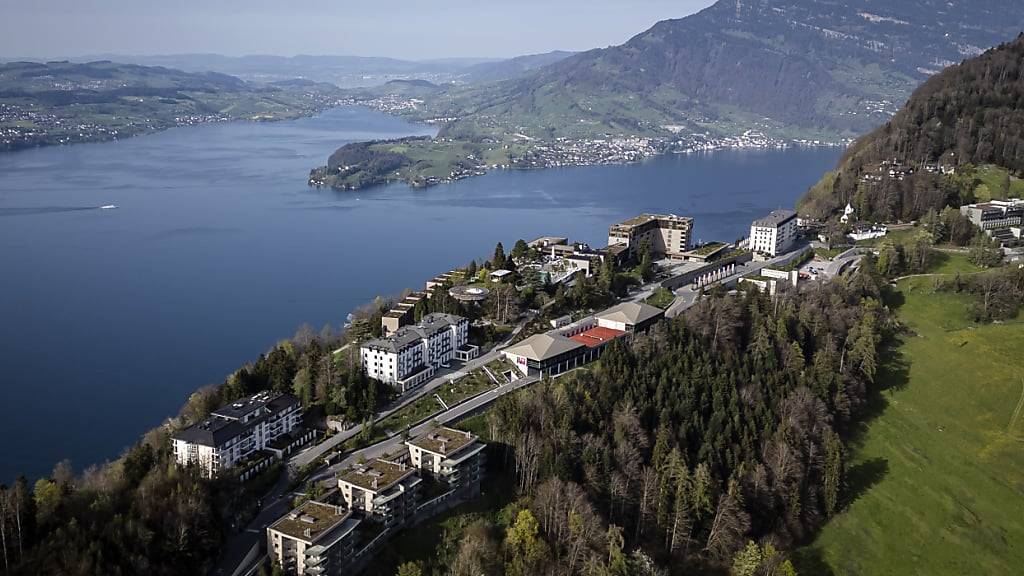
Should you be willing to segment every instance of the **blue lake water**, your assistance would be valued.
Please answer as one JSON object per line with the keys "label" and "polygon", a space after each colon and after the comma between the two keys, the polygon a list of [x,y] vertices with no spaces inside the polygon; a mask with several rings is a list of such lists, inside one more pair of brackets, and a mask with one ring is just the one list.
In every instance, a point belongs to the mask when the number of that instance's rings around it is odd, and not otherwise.
{"label": "blue lake water", "polygon": [[[0,482],[8,482],[18,473],[45,475],[59,459],[70,458],[77,469],[116,456],[143,432],[175,414],[193,389],[216,382],[304,324],[340,326],[349,311],[375,296],[417,287],[437,273],[491,254],[495,242],[561,234],[602,246],[610,223],[643,212],[668,212],[696,217],[695,238],[733,240],[745,234],[751,220],[774,208],[788,207],[837,160],[841,150],[731,151],[659,158],[637,165],[495,173],[425,190],[398,185],[347,193],[307,188],[307,172],[344,142],[428,133],[432,130],[361,108],[335,109],[318,117],[271,124],[224,124],[184,128],[119,142],[32,150],[0,156],[0,439]],[[112,203],[117,210],[97,209]]]}

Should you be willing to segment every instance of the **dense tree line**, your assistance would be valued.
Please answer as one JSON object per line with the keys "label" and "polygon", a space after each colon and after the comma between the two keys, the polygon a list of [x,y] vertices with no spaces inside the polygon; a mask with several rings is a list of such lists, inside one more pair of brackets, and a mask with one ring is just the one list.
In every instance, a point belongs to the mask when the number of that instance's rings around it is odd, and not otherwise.
{"label": "dense tree line", "polygon": [[[177,430],[200,421],[215,409],[238,398],[265,390],[295,393],[307,407],[359,421],[376,411],[391,391],[370,378],[359,368],[357,353],[335,355],[331,352],[344,344],[348,338],[326,329],[318,334],[305,326],[290,340],[277,344],[267,353],[231,374],[221,385],[202,388],[191,396],[176,418],[151,431],[119,459],[75,474],[68,462],[59,463],[50,475],[31,483],[21,477],[10,488],[0,485],[0,548],[3,573],[88,575],[101,574],[195,574],[205,572],[218,557],[227,535],[256,513],[257,500],[280,468],[275,468],[257,480],[241,485],[230,475],[216,480],[203,479],[194,471],[175,466],[169,437]],[[361,315],[377,309],[370,305]]]}
{"label": "dense tree line", "polygon": [[937,288],[941,290],[969,295],[971,302],[967,312],[974,322],[990,322],[1007,320],[1017,318],[1024,303],[1024,268],[1017,266],[1009,266],[980,274],[966,276],[956,275],[953,279],[937,281]]}
{"label": "dense tree line", "polygon": [[[948,69],[930,79],[916,91],[901,111],[887,124],[855,142],[843,157],[836,172],[830,173],[801,200],[800,211],[819,217],[825,217],[836,212],[849,202],[856,208],[858,217],[871,221],[907,221],[919,218],[929,210],[973,201],[974,182],[968,177],[942,175],[921,170],[922,165],[942,162],[970,173],[974,165],[994,164],[1019,175],[1024,173],[1024,36]],[[861,178],[868,166],[895,159],[916,171],[904,179],[884,178],[879,182],[864,182]]]}
{"label": "dense tree line", "polygon": [[856,423],[879,365],[879,347],[892,322],[880,299],[882,280],[870,260],[849,279],[820,284],[773,298],[755,291],[712,295],[679,320],[665,322],[630,346],[615,342],[598,363],[586,371],[539,384],[498,404],[488,417],[488,434],[502,445],[521,497],[497,522],[481,519],[463,533],[459,546],[446,556],[447,575],[549,574],[628,575],[683,573],[690,568],[730,568],[737,574],[793,574],[783,551],[808,536],[844,505],[845,432]]}

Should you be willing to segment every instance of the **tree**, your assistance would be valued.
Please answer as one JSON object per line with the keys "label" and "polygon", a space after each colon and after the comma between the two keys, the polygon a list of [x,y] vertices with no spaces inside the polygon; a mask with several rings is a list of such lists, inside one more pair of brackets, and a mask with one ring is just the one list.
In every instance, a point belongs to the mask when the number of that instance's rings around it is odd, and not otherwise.
{"label": "tree", "polygon": [[731,573],[734,576],[755,576],[761,566],[762,560],[762,550],[754,541],[748,541],[746,547],[739,551],[734,558]]}
{"label": "tree", "polygon": [[526,242],[522,238],[516,241],[511,254],[514,259],[521,259],[528,255],[530,251],[530,249]]}
{"label": "tree", "polygon": [[312,405],[313,401],[313,380],[310,369],[307,365],[298,370],[293,380],[292,387],[292,392],[300,401],[304,407],[308,407]]}
{"label": "tree", "polygon": [[980,267],[987,268],[995,267],[1000,265],[1002,261],[1002,251],[998,244],[983,234],[977,234],[972,242],[969,250],[968,257],[971,262]]}
{"label": "tree", "polygon": [[419,563],[413,562],[407,562],[400,565],[396,573],[396,576],[423,576],[423,570]]}
{"label": "tree", "polygon": [[499,567],[497,560],[500,556],[500,547],[493,535],[493,527],[487,520],[479,519],[468,526],[460,539],[459,547],[451,566],[451,576],[497,576]]}
{"label": "tree", "polygon": [[521,509],[518,514],[515,522],[508,530],[506,536],[506,546],[511,556],[510,562],[506,566],[506,573],[515,576],[527,576],[535,573],[534,569],[547,556],[547,547],[543,540],[539,538],[539,525],[537,520],[529,509]]}
{"label": "tree", "polygon": [[471,260],[469,264],[466,269],[466,276],[467,280],[471,281],[476,278],[478,271],[478,266],[475,260]]}
{"label": "tree", "polygon": [[646,282],[651,280],[654,275],[654,269],[650,246],[647,242],[644,242],[641,248],[641,258],[638,271],[642,279]]}
{"label": "tree", "polygon": [[505,269],[506,265],[506,257],[502,243],[498,242],[496,245],[490,268],[493,270]]}
{"label": "tree", "polygon": [[841,439],[837,433],[830,429],[825,432],[824,443],[825,447],[824,484],[823,489],[826,514],[831,517],[837,509],[843,475],[843,448]]}

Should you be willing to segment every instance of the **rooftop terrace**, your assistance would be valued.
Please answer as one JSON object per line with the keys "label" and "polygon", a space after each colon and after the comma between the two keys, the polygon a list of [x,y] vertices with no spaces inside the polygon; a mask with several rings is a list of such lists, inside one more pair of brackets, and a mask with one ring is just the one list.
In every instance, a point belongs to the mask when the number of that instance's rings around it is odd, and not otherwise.
{"label": "rooftop terrace", "polygon": [[413,473],[413,469],[404,464],[400,464],[379,459],[375,459],[367,463],[354,466],[339,476],[340,480],[366,490],[377,492],[385,490]]}
{"label": "rooftop terrace", "polygon": [[270,529],[278,531],[292,538],[301,540],[311,543],[334,529],[351,516],[351,512],[346,511],[343,507],[312,501],[308,501],[303,504],[271,525]]}

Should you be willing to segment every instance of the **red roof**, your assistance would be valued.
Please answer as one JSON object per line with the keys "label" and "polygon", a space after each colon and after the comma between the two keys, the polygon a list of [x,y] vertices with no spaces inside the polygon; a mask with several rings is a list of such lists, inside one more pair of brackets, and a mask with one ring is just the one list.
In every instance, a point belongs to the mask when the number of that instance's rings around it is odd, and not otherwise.
{"label": "red roof", "polygon": [[600,346],[608,342],[625,334],[625,332],[603,327],[595,327],[571,337],[572,340],[588,347],[593,348]]}

